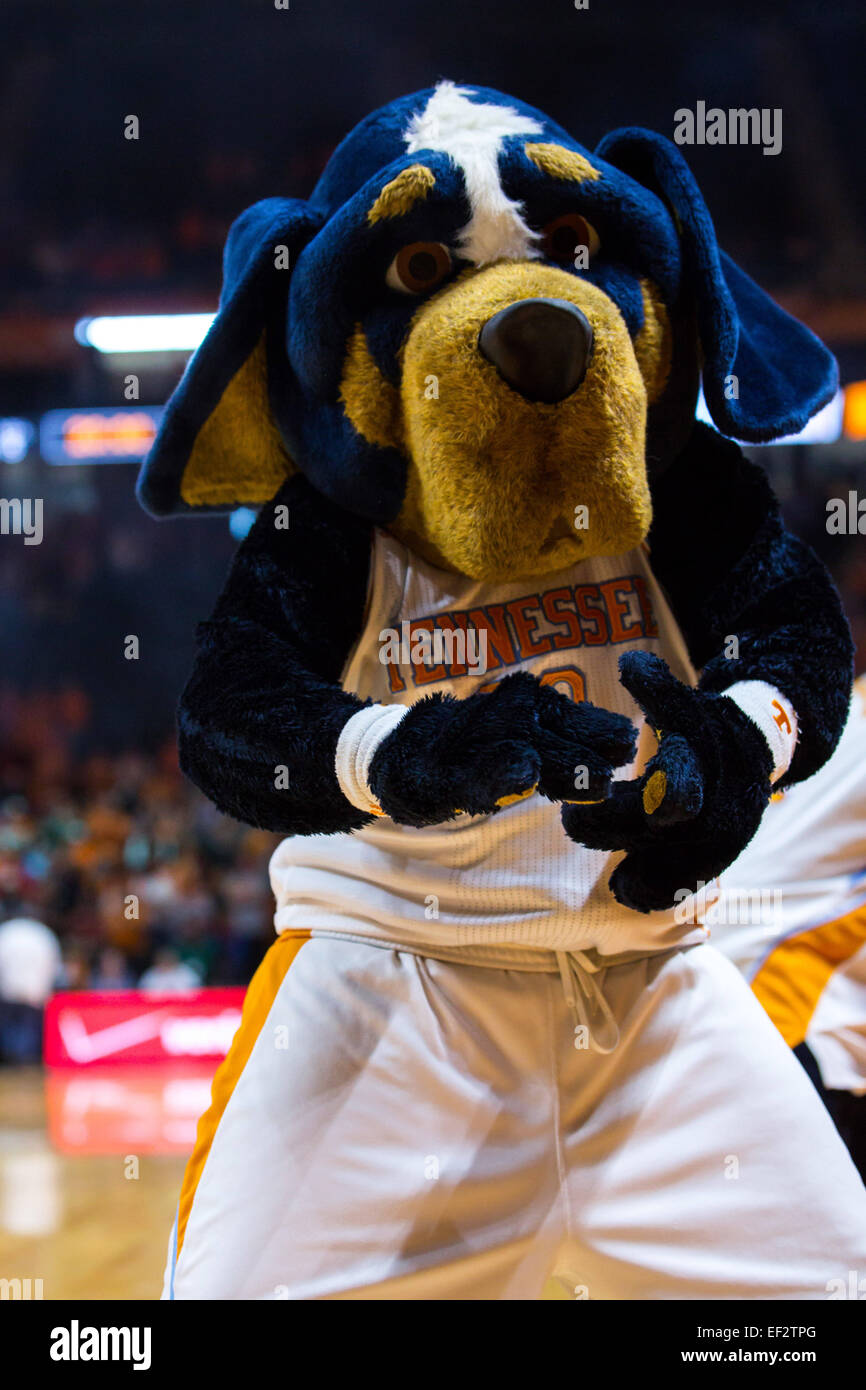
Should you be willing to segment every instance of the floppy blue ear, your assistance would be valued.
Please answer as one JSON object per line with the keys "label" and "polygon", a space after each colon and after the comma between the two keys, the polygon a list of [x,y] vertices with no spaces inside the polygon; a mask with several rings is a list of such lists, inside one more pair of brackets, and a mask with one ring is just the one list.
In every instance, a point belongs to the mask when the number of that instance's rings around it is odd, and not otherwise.
{"label": "floppy blue ear", "polygon": [[320,226],[324,217],[303,201],[273,197],[253,205],[238,218],[229,231],[223,262],[223,285],[217,317],[167,405],[158,435],[143,465],[137,487],[140,502],[155,516],[187,511],[223,510],[242,504],[260,504],[271,498],[293,468],[271,407],[269,362],[277,351],[284,353],[285,311],[290,272],[299,251]]}
{"label": "floppy blue ear", "polygon": [[760,442],[798,431],[831,398],[839,382],[835,360],[819,339],[772,301],[718,246],[711,217],[689,168],[676,146],[662,135],[635,127],[611,132],[598,146],[597,154],[664,199],[670,208],[679,230],[684,291],[694,297],[703,358],[703,391],[712,417],[720,432],[744,441]]}

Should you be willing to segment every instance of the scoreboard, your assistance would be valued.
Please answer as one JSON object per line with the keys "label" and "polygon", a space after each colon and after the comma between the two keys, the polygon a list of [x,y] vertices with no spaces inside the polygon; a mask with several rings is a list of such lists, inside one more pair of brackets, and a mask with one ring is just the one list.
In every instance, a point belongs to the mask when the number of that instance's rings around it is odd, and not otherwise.
{"label": "scoreboard", "polygon": [[50,411],[41,417],[39,433],[40,453],[46,462],[53,465],[140,462],[151,447],[164,411],[164,406],[133,406]]}

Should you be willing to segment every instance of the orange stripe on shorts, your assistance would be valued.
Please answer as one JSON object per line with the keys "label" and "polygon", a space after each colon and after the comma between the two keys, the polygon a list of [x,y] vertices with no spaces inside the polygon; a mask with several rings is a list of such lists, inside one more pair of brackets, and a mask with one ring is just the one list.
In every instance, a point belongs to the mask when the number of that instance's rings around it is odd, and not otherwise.
{"label": "orange stripe on shorts", "polygon": [[803,1042],[821,995],[835,970],[853,957],[866,944],[866,903],[849,914],[785,940],[772,951],[754,977],[752,988],[758,999],[789,1045],[793,1047]]}
{"label": "orange stripe on shorts", "polygon": [[310,939],[310,931],[289,930],[283,932],[269,949],[250,982],[244,1001],[241,1022],[226,1056],[215,1073],[211,1091],[211,1105],[199,1119],[195,1144],[185,1170],[178,1207],[177,1254],[179,1258],[196,1190],[222,1116],[268,1016],[284,978],[303,944]]}

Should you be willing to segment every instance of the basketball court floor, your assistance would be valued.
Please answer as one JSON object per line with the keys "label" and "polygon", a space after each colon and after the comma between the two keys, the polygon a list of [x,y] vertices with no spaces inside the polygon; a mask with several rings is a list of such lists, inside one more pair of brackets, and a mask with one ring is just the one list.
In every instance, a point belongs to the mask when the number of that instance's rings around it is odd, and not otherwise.
{"label": "basketball court floor", "polygon": [[196,1116],[208,1105],[209,1083],[215,1064],[195,1069],[112,1073],[60,1076],[38,1069],[0,1069],[0,1281],[22,1280],[21,1292],[2,1283],[3,1297],[90,1300],[159,1299],[167,1244],[187,1155],[194,1140]]}

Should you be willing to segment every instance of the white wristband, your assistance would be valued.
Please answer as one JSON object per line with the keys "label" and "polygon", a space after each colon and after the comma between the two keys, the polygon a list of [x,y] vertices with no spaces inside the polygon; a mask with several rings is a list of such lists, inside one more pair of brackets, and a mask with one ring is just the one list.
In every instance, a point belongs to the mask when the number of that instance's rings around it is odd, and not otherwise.
{"label": "white wristband", "polygon": [[788,770],[796,747],[798,728],[797,715],[790,702],[774,687],[762,680],[738,682],[722,693],[733,701],[760,729],[769,746],[774,765],[770,780],[773,784]]}
{"label": "white wristband", "polygon": [[373,704],[358,711],[348,719],[341,732],[337,745],[335,767],[338,782],[345,797],[358,809],[376,815],[384,814],[369,788],[368,775],[373,756],[384,738],[392,732],[409,710],[409,706]]}

